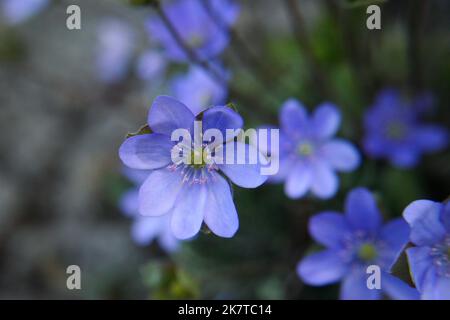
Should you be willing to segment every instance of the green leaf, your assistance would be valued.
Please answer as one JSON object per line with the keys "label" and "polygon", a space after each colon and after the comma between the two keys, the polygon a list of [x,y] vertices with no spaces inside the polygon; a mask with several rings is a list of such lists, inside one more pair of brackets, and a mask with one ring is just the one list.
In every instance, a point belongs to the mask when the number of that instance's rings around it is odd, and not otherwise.
{"label": "green leaf", "polygon": [[139,128],[139,130],[133,133],[127,133],[126,137],[127,139],[134,136],[148,134],[152,133],[152,131],[150,127],[149,128],[148,124],[147,124]]}

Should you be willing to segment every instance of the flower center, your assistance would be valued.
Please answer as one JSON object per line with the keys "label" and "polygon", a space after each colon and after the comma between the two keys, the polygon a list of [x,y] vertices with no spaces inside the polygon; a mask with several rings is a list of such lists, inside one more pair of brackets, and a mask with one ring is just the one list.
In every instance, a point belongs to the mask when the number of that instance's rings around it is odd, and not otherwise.
{"label": "flower center", "polygon": [[199,149],[199,148],[195,149],[192,149],[191,152],[190,163],[189,165],[196,169],[200,169],[206,166],[207,163],[205,162],[204,155],[204,148]]}
{"label": "flower center", "polygon": [[358,249],[358,257],[362,260],[366,262],[368,262],[374,260],[377,256],[377,252],[376,248],[373,244],[369,243],[362,243]]}
{"label": "flower center", "polygon": [[450,235],[447,235],[444,240],[440,243],[432,247],[430,254],[433,260],[433,263],[436,268],[438,275],[445,277],[450,278]]}
{"label": "flower center", "polygon": [[313,151],[314,153],[314,148],[312,144],[308,142],[303,142],[298,145],[298,149],[297,150],[300,155],[306,157],[312,155]]}
{"label": "flower center", "polygon": [[187,43],[191,48],[198,48],[202,46],[204,42],[204,40],[202,36],[198,34],[195,33],[191,35],[190,36],[188,40]]}
{"label": "flower center", "polygon": [[387,127],[387,136],[392,139],[396,140],[400,140],[404,138],[406,135],[407,129],[406,125],[400,122],[394,122],[396,121],[389,123]]}

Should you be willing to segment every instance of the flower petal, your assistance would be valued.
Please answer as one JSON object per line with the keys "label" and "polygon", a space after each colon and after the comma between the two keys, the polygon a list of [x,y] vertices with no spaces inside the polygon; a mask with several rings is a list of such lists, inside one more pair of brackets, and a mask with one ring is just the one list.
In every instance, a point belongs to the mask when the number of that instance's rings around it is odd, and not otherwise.
{"label": "flower petal", "polygon": [[137,185],[141,185],[147,178],[152,171],[150,170],[144,170],[132,169],[128,167],[123,167],[122,171],[123,175],[127,177],[130,181]]}
{"label": "flower petal", "polygon": [[160,234],[158,238],[158,242],[162,249],[169,253],[171,253],[175,251],[179,248],[180,242],[179,240],[175,238],[171,230],[170,225],[170,220],[167,226],[164,231]]}
{"label": "flower petal", "polygon": [[330,250],[326,250],[321,252],[312,254],[304,258],[297,266],[297,272],[303,282],[310,285],[317,286],[325,285],[339,281],[347,271],[347,266],[335,251]]}
{"label": "flower petal", "polygon": [[119,203],[119,207],[122,212],[126,215],[130,217],[136,216],[138,214],[139,210],[139,193],[138,189],[134,188],[132,188],[132,189],[124,193],[121,197]]}
{"label": "flower petal", "polygon": [[411,203],[403,212],[403,216],[409,224],[411,228],[411,233],[410,238],[412,242],[418,245],[430,245],[440,240],[445,234],[445,229],[440,219],[440,215],[442,208],[442,204],[427,200],[418,200]]}
{"label": "flower petal", "polygon": [[230,238],[235,234],[239,227],[239,222],[238,217],[231,193],[230,187],[227,181],[219,175],[217,174],[214,180],[209,187],[207,201],[207,209],[205,212],[205,222],[214,234],[223,237]]}
{"label": "flower petal", "polygon": [[312,170],[311,191],[318,197],[322,199],[330,198],[335,195],[338,189],[339,181],[337,176],[330,166],[326,163],[321,161],[316,161],[311,164]]}
{"label": "flower petal", "polygon": [[324,145],[321,150],[323,154],[327,161],[334,169],[342,171],[351,171],[355,169],[359,166],[360,162],[360,155],[358,151],[354,145],[347,141],[342,139],[333,139]]}
{"label": "flower petal", "polygon": [[297,100],[293,99],[288,99],[283,105],[280,112],[280,122],[281,128],[284,132],[297,134],[306,130],[307,126],[308,117],[307,112],[304,106]]}
{"label": "flower petal", "polygon": [[340,113],[338,108],[334,104],[326,102],[318,106],[314,113],[312,117],[312,125],[311,129],[314,133],[315,137],[323,139],[331,137],[336,133],[339,127],[341,119]]}
{"label": "flower petal", "polygon": [[349,271],[348,275],[345,277],[341,286],[340,299],[345,300],[378,300],[381,296],[381,289],[369,289],[367,285],[367,280],[369,275],[365,272],[364,268],[356,268]]}
{"label": "flower petal", "polygon": [[134,169],[158,169],[168,165],[171,161],[171,149],[174,144],[167,136],[159,134],[147,134],[143,135],[139,135],[128,138],[122,144],[119,150],[119,156],[123,163],[127,166]]}
{"label": "flower petal", "polygon": [[133,240],[140,245],[147,245],[151,243],[159,234],[161,230],[161,219],[166,218],[165,217],[139,217],[133,222],[131,230]]}
{"label": "flower petal", "polygon": [[430,247],[413,247],[407,249],[406,252],[410,269],[411,275],[415,284],[419,291],[422,291],[424,286],[424,280],[427,273],[429,269],[433,267],[433,263],[432,259],[430,255]]}
{"label": "flower petal", "polygon": [[[261,175],[261,166],[263,164],[261,160],[266,158],[253,146],[239,142],[230,141],[225,146],[224,153],[226,153],[226,148],[229,146],[234,147],[234,161],[231,157],[227,160],[227,155],[224,156],[224,164],[219,165],[220,170],[234,183],[239,186],[245,188],[255,188],[261,185],[267,180],[267,176]],[[252,159],[257,163],[250,163],[250,159],[255,158],[257,159]]]}
{"label": "flower petal", "polygon": [[383,254],[385,261],[389,265],[385,267],[389,270],[398,258],[402,251],[405,247],[409,240],[410,229],[407,223],[401,218],[399,218],[391,221],[382,227],[379,237],[386,245]]}
{"label": "flower petal", "polygon": [[207,189],[205,184],[191,184],[193,185],[184,184],[173,210],[171,224],[172,231],[175,237],[179,239],[187,239],[196,235],[200,230],[204,217],[206,200],[207,198]]}
{"label": "flower petal", "polygon": [[295,199],[300,198],[306,194],[309,189],[311,185],[311,170],[306,164],[301,163],[294,164],[291,172],[285,174],[287,175],[286,182],[284,188],[286,195],[290,198]]}
{"label": "flower petal", "polygon": [[218,107],[213,107],[206,110],[203,115],[202,122],[203,130],[204,132],[209,129],[217,129],[221,131],[223,136],[223,141],[225,142],[227,137],[226,132],[227,129],[231,129],[234,130],[242,128],[243,124],[243,120],[241,116],[230,108],[225,106],[216,106]]}
{"label": "flower petal", "polygon": [[164,134],[170,137],[173,131],[177,129],[182,128],[190,130],[193,124],[195,118],[193,113],[182,103],[175,99],[168,96],[158,96],[154,101],[149,111],[148,118],[148,124],[154,132]]}
{"label": "flower petal", "polygon": [[381,285],[384,292],[391,298],[397,300],[420,300],[420,294],[417,289],[410,286],[398,278],[388,273],[384,272],[382,274]]}
{"label": "flower petal", "polygon": [[367,189],[363,188],[354,188],[348,195],[346,199],[345,206],[345,213],[350,224],[354,229],[368,231],[373,233],[377,232],[381,225],[381,216],[378,209],[377,205],[373,196]]}
{"label": "flower petal", "polygon": [[351,231],[344,216],[336,212],[323,212],[312,217],[309,222],[309,232],[314,239],[318,242],[330,248],[335,248],[340,246],[342,238]]}
{"label": "flower petal", "polygon": [[434,268],[430,268],[427,272],[425,277],[422,295],[422,299],[427,300],[450,300],[450,278],[437,275],[437,274]]}
{"label": "flower petal", "polygon": [[139,211],[141,215],[148,216],[158,216],[167,213],[173,206],[180,190],[182,185],[182,175],[177,171],[172,171],[167,168],[157,170],[151,173],[139,190]]}
{"label": "flower petal", "polygon": [[449,136],[448,135],[448,131],[443,127],[435,125],[426,125],[420,127],[415,130],[414,135],[414,139],[415,143],[419,145],[422,150],[428,152],[432,152],[440,150],[444,148],[448,145]]}

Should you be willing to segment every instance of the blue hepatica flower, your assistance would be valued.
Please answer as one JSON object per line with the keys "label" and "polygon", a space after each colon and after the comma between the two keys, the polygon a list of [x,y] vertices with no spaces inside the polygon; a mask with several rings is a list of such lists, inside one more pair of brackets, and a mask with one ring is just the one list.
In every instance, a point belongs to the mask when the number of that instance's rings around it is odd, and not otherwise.
{"label": "blue hepatica flower", "polygon": [[167,61],[163,53],[155,50],[149,49],[142,53],[139,57],[136,66],[136,73],[139,79],[147,81],[153,80],[157,81],[161,76],[163,76],[167,66]]}
{"label": "blue hepatica flower", "polygon": [[[167,252],[173,252],[179,247],[179,242],[173,235],[170,226],[170,215],[167,215],[159,217],[146,217],[139,215],[138,204],[138,200],[139,188],[132,188],[122,195],[119,205],[122,211],[128,216],[134,219],[131,232],[133,240],[140,245],[147,245],[156,239],[161,247]],[[148,170],[137,170],[127,169],[123,171],[127,177],[138,186],[142,184],[152,171]]]}
{"label": "blue hepatica flower", "polygon": [[[234,1],[224,0],[218,0],[212,1],[211,9],[214,14],[209,14],[201,0],[177,0],[163,5],[163,9],[171,22],[182,39],[184,44],[194,50],[200,59],[205,60],[216,57],[225,49],[229,42],[229,33],[227,27],[235,23],[239,12],[239,8]],[[168,57],[176,61],[183,61],[187,60],[185,52],[178,44],[159,17],[155,16],[150,19],[147,24],[149,32],[151,38],[156,38],[162,45],[165,49]],[[222,21],[216,21],[212,18],[218,15]]]}
{"label": "blue hepatica flower", "polygon": [[187,106],[196,114],[203,110],[199,107],[206,107],[214,105],[223,105],[227,95],[227,88],[223,85],[216,82],[209,74],[199,67],[192,66],[186,75],[176,77],[172,82],[172,91],[175,97]]}
{"label": "blue hepatica flower", "polygon": [[16,24],[21,23],[33,16],[37,14],[46,8],[50,1],[48,0],[0,0],[1,13],[5,20],[9,24]]}
{"label": "blue hepatica flower", "polygon": [[331,198],[338,189],[338,178],[335,171],[352,171],[360,164],[360,157],[356,148],[348,141],[333,137],[338,129],[340,122],[340,113],[334,105],[327,103],[321,104],[309,118],[305,109],[297,100],[291,99],[284,103],[280,115],[280,169],[278,175],[273,178],[277,181],[285,181],[285,192],[289,198],[299,198],[303,196],[310,190],[319,198]]}
{"label": "blue hepatica flower", "polygon": [[129,66],[134,53],[135,45],[135,35],[132,29],[125,23],[117,19],[109,18],[109,19],[102,21],[98,29],[98,45],[96,49],[96,66],[98,78],[108,84],[116,83],[122,80],[126,77],[129,70]]}
{"label": "blue hepatica flower", "polygon": [[448,133],[445,128],[435,125],[422,123],[420,118],[429,107],[430,99],[429,95],[423,95],[418,97],[413,101],[408,103],[402,100],[398,91],[392,90],[384,90],[377,97],[374,104],[367,112],[364,120],[366,133],[364,140],[364,148],[369,155],[375,158],[384,158],[389,160],[394,166],[402,168],[409,168],[415,166],[419,161],[422,154],[437,151],[446,147],[448,143]]}
{"label": "blue hepatica flower", "polygon": [[[247,158],[252,147],[248,145],[243,146],[246,150],[245,155],[246,159],[235,159],[235,164],[219,164],[202,160],[199,164],[191,164],[181,161],[176,163],[172,162],[171,151],[175,144],[171,139],[172,132],[176,129],[182,128],[192,130],[196,116],[182,103],[170,97],[164,96],[158,96],[149,110],[148,124],[154,133],[135,136],[127,139],[120,148],[119,155],[124,164],[130,168],[139,169],[153,170],[141,187],[139,193],[139,211],[142,216],[159,216],[171,214],[171,228],[174,235],[180,239],[186,239],[194,236],[200,231],[203,220],[211,231],[221,237],[232,237],[238,229],[239,221],[233,201],[229,183],[221,174],[227,176],[233,183],[245,188],[254,188],[265,182],[266,177],[260,175],[260,163],[250,164]],[[239,115],[228,107],[217,106],[208,109],[202,113],[202,130],[217,129],[224,133],[226,129],[238,129],[242,127],[243,121]],[[240,146],[241,142],[236,142],[232,139],[222,144],[211,142],[202,143],[202,154],[207,150],[213,151],[229,143],[235,143],[233,147]],[[192,154],[199,151],[188,146],[184,155]],[[239,157],[239,152],[234,154]]]}
{"label": "blue hepatica flower", "polygon": [[450,300],[450,203],[443,204],[427,200],[419,200],[410,204],[405,210],[403,214],[404,218],[409,224],[411,228],[410,241],[417,246],[406,249],[406,251],[412,276],[416,286],[424,299]]}
{"label": "blue hepatica flower", "polygon": [[[298,265],[297,271],[301,279],[309,285],[320,286],[342,281],[340,299],[379,299],[383,292],[397,299],[418,299],[418,292],[400,280],[389,274],[391,267],[409,240],[409,227],[402,218],[393,220],[383,226],[382,219],[374,198],[370,192],[363,188],[356,188],[350,192],[346,199],[344,215],[334,212],[323,212],[311,218],[309,225],[309,232],[315,240],[327,248],[323,251],[312,254],[303,259]],[[368,265],[378,265],[381,271],[381,289],[368,289],[367,284],[368,274],[366,273]]]}

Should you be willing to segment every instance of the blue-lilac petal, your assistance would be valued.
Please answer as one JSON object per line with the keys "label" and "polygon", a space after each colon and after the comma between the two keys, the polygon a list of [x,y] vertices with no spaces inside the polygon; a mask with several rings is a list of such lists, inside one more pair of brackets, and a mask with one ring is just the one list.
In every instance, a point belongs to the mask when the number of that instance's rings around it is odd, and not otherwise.
{"label": "blue-lilac petal", "polygon": [[288,99],[283,105],[280,112],[280,119],[279,119],[282,130],[289,134],[297,135],[308,129],[307,127],[308,123],[308,117],[306,109],[300,102],[294,99]]}
{"label": "blue-lilac petal", "polygon": [[340,297],[341,300],[378,300],[381,296],[382,292],[381,289],[368,289],[367,282],[368,274],[366,273],[364,268],[358,268],[358,270],[351,270],[344,278],[343,282],[341,286]]}
{"label": "blue-lilac petal", "polygon": [[127,166],[134,169],[157,169],[168,165],[171,161],[171,150],[174,144],[167,136],[159,134],[144,134],[130,137],[123,142],[119,150],[119,156],[123,163]]}
{"label": "blue-lilac petal", "polygon": [[318,197],[322,199],[326,199],[330,198],[335,195],[338,189],[339,181],[338,177],[332,169],[326,162],[322,161],[316,161],[311,163],[312,174],[311,181],[311,191]]}
{"label": "blue-lilac petal", "polygon": [[431,248],[426,246],[422,247],[412,247],[407,249],[406,252],[410,269],[411,275],[416,286],[421,293],[424,288],[424,281],[427,273],[430,268],[433,268],[432,261],[433,263],[430,253]]}
{"label": "blue-lilac petal", "polygon": [[235,206],[233,202],[230,186],[226,180],[216,173],[215,180],[210,185],[208,190],[207,203],[204,220],[211,231],[216,235],[227,238],[233,237],[239,227],[239,221]]}
{"label": "blue-lilac petal", "polygon": [[196,115],[205,109],[212,106],[222,105],[226,103],[227,87],[219,83],[208,73],[201,68],[196,66],[194,66],[189,69],[188,73],[176,77],[172,80],[171,87],[173,95],[191,109],[195,115]]}
{"label": "blue-lilac petal", "polygon": [[[255,188],[261,185],[267,180],[267,176],[261,175],[261,166],[266,163],[260,159],[265,159],[264,157],[254,146],[240,142],[231,141],[226,144],[225,148],[225,152],[227,145],[232,144],[235,150],[234,155],[234,162],[230,163],[226,163],[219,165],[220,170],[235,184],[241,187],[248,188]],[[254,164],[250,162],[251,154],[256,155]],[[242,152],[238,152],[238,149],[245,150],[244,155],[242,155]]]}
{"label": "blue-lilac petal", "polygon": [[342,241],[345,236],[351,234],[351,230],[345,218],[342,214],[335,212],[323,212],[319,214],[312,217],[309,222],[309,232],[312,237],[318,242],[323,245],[329,248],[337,248],[342,245]]}
{"label": "blue-lilac petal", "polygon": [[428,245],[436,243],[444,237],[445,233],[445,228],[440,220],[440,216],[442,208],[442,204],[427,200],[417,200],[410,204],[403,212],[403,216],[409,224],[411,228],[411,233],[410,237],[411,241],[417,245]]}
{"label": "blue-lilac petal", "polygon": [[416,129],[416,131],[412,134],[414,135],[413,140],[414,138],[416,144],[418,144],[421,149],[426,152],[431,152],[438,151],[444,148],[448,145],[448,132],[445,128],[435,125],[425,125]]}
{"label": "blue-lilac petal", "polygon": [[243,124],[243,120],[241,116],[237,113],[228,107],[224,106],[217,106],[206,110],[203,115],[202,121],[203,131],[210,129],[216,129],[220,130],[223,136],[224,142],[227,136],[225,130],[230,129],[234,130],[242,128]]}
{"label": "blue-lilac petal", "polygon": [[146,216],[159,216],[164,214],[173,208],[178,195],[182,186],[182,175],[177,171],[173,171],[167,168],[162,168],[164,169],[156,170],[151,173],[140,189],[139,194],[139,214]]}
{"label": "blue-lilac petal", "polygon": [[183,128],[184,129],[191,130],[193,123],[195,119],[194,115],[187,106],[172,97],[166,96],[158,96],[154,101],[149,111],[148,118],[148,124],[153,131],[154,132],[164,134],[170,136],[174,130]]}
{"label": "blue-lilac petal", "polygon": [[337,170],[346,172],[351,171],[355,169],[359,166],[360,162],[360,155],[357,149],[354,145],[347,141],[342,139],[333,139],[322,146],[322,151],[327,161],[333,168]]}
{"label": "blue-lilac petal", "polygon": [[383,271],[381,281],[381,285],[383,290],[391,299],[400,300],[420,300],[420,294],[417,289],[410,286],[406,283],[398,278],[388,273],[384,272]]}
{"label": "blue-lilac petal", "polygon": [[301,197],[305,195],[309,189],[311,185],[312,178],[312,174],[310,169],[308,165],[303,163],[297,163],[292,166],[292,168],[290,172],[286,170],[286,182],[284,188],[284,190],[287,196],[292,199],[296,199]]}
{"label": "blue-lilac petal", "polygon": [[434,268],[430,268],[426,273],[423,287],[422,292],[422,300],[450,300],[450,277],[442,277],[437,274]]}
{"label": "blue-lilac petal", "polygon": [[381,227],[381,216],[374,198],[372,194],[365,188],[354,188],[348,195],[345,202],[345,213],[348,220],[353,229],[366,231],[374,233]]}
{"label": "blue-lilac petal", "polygon": [[119,201],[119,207],[122,212],[126,215],[130,217],[134,217],[138,211],[138,193],[139,195],[138,189],[133,188],[123,193]]}
{"label": "blue-lilac petal", "polygon": [[184,184],[183,189],[180,193],[173,209],[171,221],[171,226],[174,236],[179,239],[189,239],[196,235],[200,230],[204,217],[205,211],[207,210],[206,205],[208,190],[205,184]]}
{"label": "blue-lilac petal", "polygon": [[391,221],[386,224],[382,227],[380,231],[379,238],[387,248],[383,252],[386,263],[388,263],[387,270],[389,270],[396,261],[409,240],[410,229],[407,223],[402,218],[398,218]]}
{"label": "blue-lilac petal", "polygon": [[297,272],[304,283],[311,285],[318,286],[330,284],[338,281],[345,275],[348,270],[348,268],[336,251],[332,250],[326,250],[321,252],[312,254],[304,258],[297,266]]}
{"label": "blue-lilac petal", "polygon": [[329,138],[336,134],[340,124],[341,118],[340,113],[338,109],[334,104],[326,102],[319,105],[315,111],[312,116],[312,125],[311,130],[316,138],[324,139]]}

